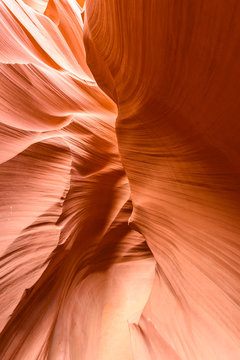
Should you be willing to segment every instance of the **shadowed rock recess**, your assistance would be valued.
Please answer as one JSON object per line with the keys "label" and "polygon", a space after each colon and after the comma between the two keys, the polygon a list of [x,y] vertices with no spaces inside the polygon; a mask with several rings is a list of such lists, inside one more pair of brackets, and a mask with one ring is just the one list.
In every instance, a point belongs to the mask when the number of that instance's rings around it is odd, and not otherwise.
{"label": "shadowed rock recess", "polygon": [[0,0],[0,332],[0,360],[240,360],[240,307],[240,257],[240,0],[234,0],[80,0]]}

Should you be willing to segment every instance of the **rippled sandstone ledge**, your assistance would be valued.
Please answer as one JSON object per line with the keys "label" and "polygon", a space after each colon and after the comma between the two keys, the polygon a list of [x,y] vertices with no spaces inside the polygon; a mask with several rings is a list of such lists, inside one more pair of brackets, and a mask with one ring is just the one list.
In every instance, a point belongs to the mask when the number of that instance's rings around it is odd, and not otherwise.
{"label": "rippled sandstone ledge", "polygon": [[15,359],[157,360],[161,359],[234,360],[240,358],[239,265],[239,186],[239,128],[240,82],[239,73],[240,3],[236,0],[189,1],[153,0],[87,0],[83,8],[83,2],[60,0],[2,0],[0,13],[1,29],[0,135],[1,229],[0,297],[1,315],[0,357],[6,360]]}

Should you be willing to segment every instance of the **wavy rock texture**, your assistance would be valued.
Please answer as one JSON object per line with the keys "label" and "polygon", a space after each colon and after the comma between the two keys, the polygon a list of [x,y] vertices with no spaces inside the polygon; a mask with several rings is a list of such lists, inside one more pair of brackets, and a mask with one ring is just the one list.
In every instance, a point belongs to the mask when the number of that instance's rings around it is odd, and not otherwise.
{"label": "wavy rock texture", "polygon": [[238,0],[183,1],[165,0],[89,0],[85,1],[65,0],[0,0],[0,61],[1,65],[0,98],[0,198],[1,227],[0,258],[0,358],[4,360],[66,359],[105,360],[158,360],[162,359],[205,360],[236,360],[240,358],[239,263],[240,204],[239,131],[240,80],[239,73],[240,51],[240,4]]}

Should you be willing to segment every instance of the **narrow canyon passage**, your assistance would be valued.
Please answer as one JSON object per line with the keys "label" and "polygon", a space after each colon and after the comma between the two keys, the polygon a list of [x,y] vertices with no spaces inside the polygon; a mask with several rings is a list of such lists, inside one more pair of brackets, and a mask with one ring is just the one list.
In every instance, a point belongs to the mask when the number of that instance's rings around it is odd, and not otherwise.
{"label": "narrow canyon passage", "polygon": [[196,360],[235,360],[240,358],[239,264],[240,204],[239,128],[240,86],[239,68],[240,56],[240,4],[238,0],[202,0],[198,2],[166,0],[1,0],[0,5],[0,208],[0,358],[4,360],[31,360],[40,359],[63,360],[153,360],[167,359]]}

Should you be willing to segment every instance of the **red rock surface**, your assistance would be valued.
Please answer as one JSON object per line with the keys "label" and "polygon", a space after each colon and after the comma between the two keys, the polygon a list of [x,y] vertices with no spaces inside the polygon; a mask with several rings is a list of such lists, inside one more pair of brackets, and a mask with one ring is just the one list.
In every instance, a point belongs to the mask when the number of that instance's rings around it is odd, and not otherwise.
{"label": "red rock surface", "polygon": [[240,320],[239,301],[240,168],[239,164],[240,142],[240,69],[240,4],[238,0],[183,1],[165,0],[89,0],[85,1],[65,0],[1,0],[0,7],[0,231],[0,358],[4,360],[33,360],[37,359],[66,360],[158,360],[162,359],[203,360],[236,360],[240,358],[239,329]]}

